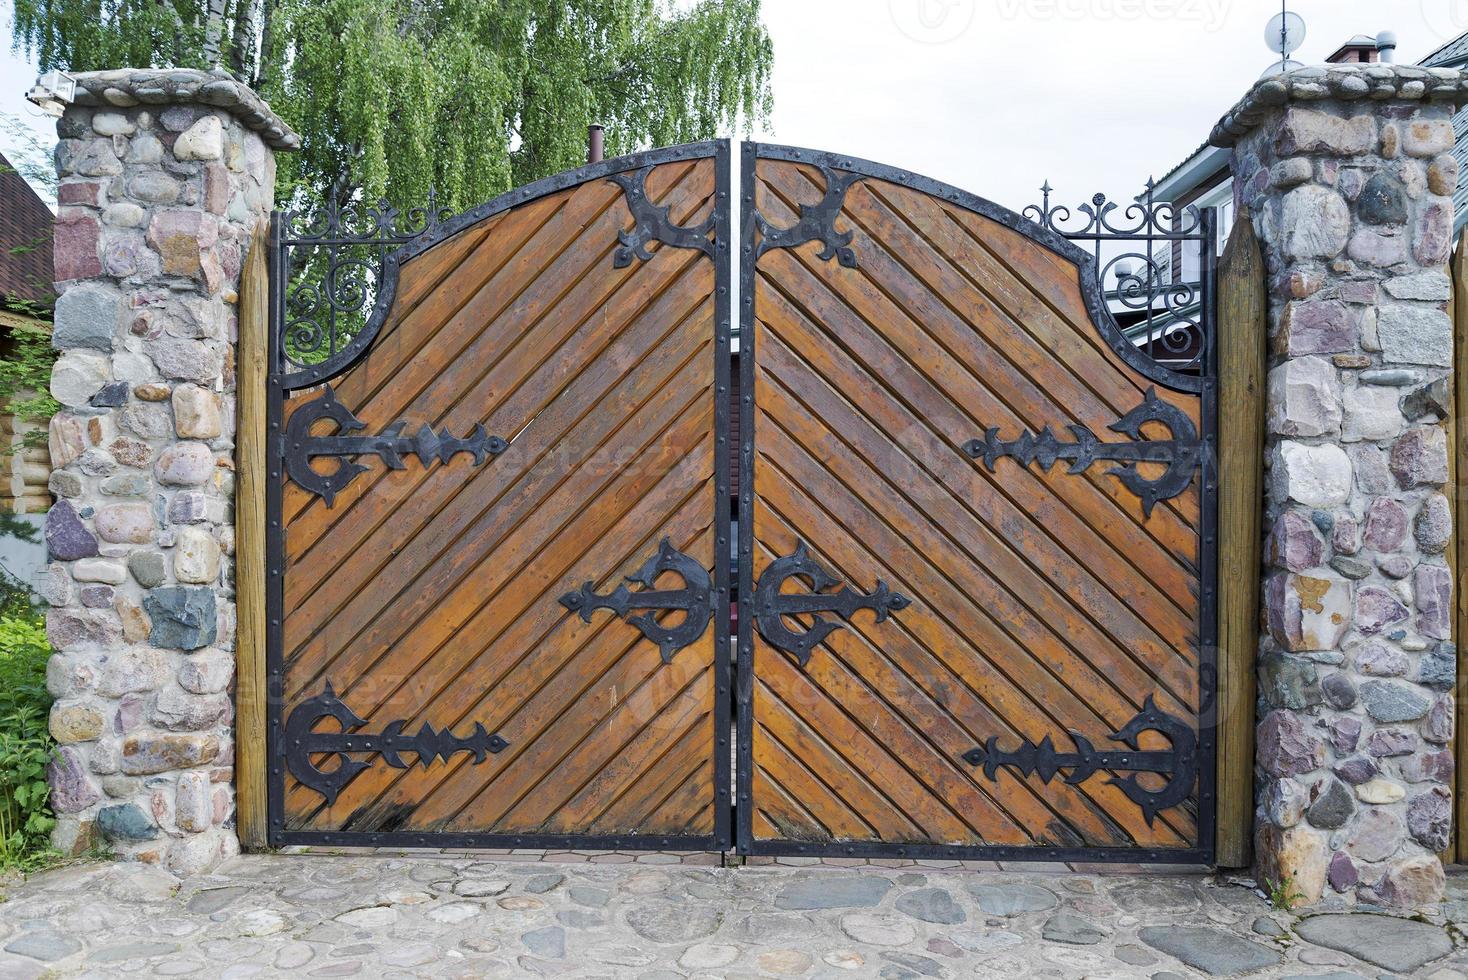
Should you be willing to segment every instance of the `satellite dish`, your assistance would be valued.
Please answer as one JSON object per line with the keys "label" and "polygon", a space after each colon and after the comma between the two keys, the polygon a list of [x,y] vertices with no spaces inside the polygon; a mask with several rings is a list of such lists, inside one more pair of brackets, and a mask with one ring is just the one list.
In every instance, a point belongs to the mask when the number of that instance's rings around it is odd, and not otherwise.
{"label": "satellite dish", "polygon": [[1306,26],[1302,17],[1294,12],[1285,11],[1272,17],[1266,26],[1265,35],[1266,44],[1271,51],[1286,56],[1300,48],[1306,38]]}
{"label": "satellite dish", "polygon": [[1273,63],[1258,77],[1261,79],[1271,77],[1301,68],[1307,67],[1304,63],[1291,59],[1280,62]]}

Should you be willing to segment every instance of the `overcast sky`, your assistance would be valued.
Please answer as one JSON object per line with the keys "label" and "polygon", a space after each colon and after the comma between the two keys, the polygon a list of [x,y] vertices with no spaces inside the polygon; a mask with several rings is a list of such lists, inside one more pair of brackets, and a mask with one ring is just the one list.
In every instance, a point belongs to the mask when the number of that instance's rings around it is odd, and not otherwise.
{"label": "overcast sky", "polygon": [[[1133,195],[1150,173],[1160,176],[1198,148],[1219,116],[1247,89],[1274,57],[1263,44],[1264,25],[1280,5],[1270,0],[764,0],[765,18],[775,46],[774,117],[760,138],[861,156],[928,174],[1017,209],[1037,198],[1037,188],[1047,176],[1060,196],[1079,201],[1099,189],[1115,196]],[[1318,63],[1351,35],[1391,29],[1400,37],[1399,61],[1412,62],[1468,28],[1468,0],[1290,0],[1309,25],[1300,60]],[[6,42],[0,55],[0,112],[26,115],[49,140],[55,130],[21,99],[36,70]],[[6,41],[10,39],[8,0],[0,0]]]}

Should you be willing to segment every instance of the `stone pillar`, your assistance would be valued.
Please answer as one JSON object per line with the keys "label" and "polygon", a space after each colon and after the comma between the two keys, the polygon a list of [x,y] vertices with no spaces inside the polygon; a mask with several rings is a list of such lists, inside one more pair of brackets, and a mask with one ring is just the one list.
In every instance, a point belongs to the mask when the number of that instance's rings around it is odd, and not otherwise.
{"label": "stone pillar", "polygon": [[50,423],[51,489],[56,498],[44,529],[50,560],[39,587],[49,604],[51,731],[62,747],[50,771],[58,848],[74,854],[100,842],[121,856],[162,864],[177,873],[196,873],[238,849],[234,828],[232,713],[235,621],[233,600],[234,380],[237,286],[250,231],[272,208],[275,148],[293,148],[299,141],[252,92],[225,76],[196,71],[116,71],[80,74],[75,99],[59,122],[54,343],[59,352],[50,391],[65,407]]}
{"label": "stone pillar", "polygon": [[1448,845],[1451,811],[1453,707],[1452,581],[1444,554],[1451,537],[1445,419],[1454,353],[1448,270],[1457,169],[1451,116],[1468,94],[1462,73],[1385,65],[1306,68],[1259,82],[1213,132],[1214,144],[1232,148],[1236,204],[1252,213],[1268,267],[1270,299],[1265,518],[1264,627],[1258,663],[1256,860],[1261,881],[1286,882],[1304,904],[1359,901],[1409,908],[1440,900],[1445,879],[1437,854]]}

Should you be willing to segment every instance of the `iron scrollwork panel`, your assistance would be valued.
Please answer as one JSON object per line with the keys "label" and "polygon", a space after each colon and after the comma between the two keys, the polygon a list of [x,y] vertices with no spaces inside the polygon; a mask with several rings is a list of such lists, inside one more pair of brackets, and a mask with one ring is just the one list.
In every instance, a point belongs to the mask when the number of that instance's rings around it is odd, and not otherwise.
{"label": "iron scrollwork panel", "polygon": [[[1124,777],[1113,775],[1107,779],[1138,806],[1150,828],[1158,812],[1181,804],[1191,795],[1198,772],[1197,736],[1186,722],[1159,710],[1150,694],[1141,710],[1125,726],[1107,737],[1128,746],[1129,750],[1097,750],[1089,739],[1074,730],[1068,732],[1077,749],[1073,752],[1058,752],[1048,734],[1037,744],[1027,738],[1014,750],[999,749],[997,736],[991,736],[983,745],[969,750],[961,757],[972,766],[981,766],[985,778],[996,781],[999,768],[1008,768],[1022,776],[1038,775],[1047,785],[1062,770],[1068,771],[1063,780],[1073,786],[1101,771],[1126,771],[1132,774]],[[1138,736],[1147,731],[1159,732],[1171,742],[1167,750],[1141,750]],[[1151,791],[1141,784],[1137,774],[1144,772],[1168,777],[1161,787]]]}
{"label": "iron scrollwork panel", "polygon": [[[668,539],[664,537],[657,553],[626,580],[643,586],[643,590],[631,591],[623,583],[607,594],[596,593],[592,581],[586,581],[578,589],[560,596],[560,603],[590,624],[594,610],[607,609],[638,629],[649,640],[658,645],[663,663],[670,663],[677,652],[698,640],[706,630],[715,610],[712,582],[708,572],[697,560],[673,547]],[[666,572],[677,573],[684,581],[682,589],[654,590],[657,577]],[[681,622],[671,627],[659,624],[655,614],[662,611],[681,611],[685,613]],[[634,610],[645,611],[632,616]]]}
{"label": "iron scrollwork panel", "polygon": [[[411,753],[425,769],[436,759],[446,760],[460,752],[471,754],[475,765],[483,763],[488,755],[499,753],[510,744],[499,733],[490,734],[480,722],[468,736],[456,736],[448,729],[437,730],[426,721],[416,734],[405,733],[406,720],[393,720],[378,734],[352,734],[367,723],[341,700],[328,680],[322,694],[310,698],[293,709],[285,724],[285,762],[296,781],[322,795],[328,805],[333,805],[342,790],[361,772],[371,767],[371,762],[352,758],[348,753],[379,754],[387,765],[403,770],[412,765],[402,759],[402,753]],[[337,764],[328,771],[311,760],[313,755],[335,756]],[[315,725],[327,718],[338,721],[339,731],[315,731]]]}
{"label": "iron scrollwork panel", "polygon": [[[871,593],[864,593],[847,586],[835,593],[824,592],[840,582],[810,556],[806,544],[801,540],[792,554],[775,559],[762,572],[755,587],[754,602],[756,624],[762,637],[772,646],[793,655],[801,667],[806,666],[816,645],[845,624],[820,616],[822,612],[836,613],[847,621],[860,609],[869,609],[876,613],[876,622],[883,622],[892,613],[906,608],[911,600],[902,594],[894,592],[880,578]],[[789,578],[804,578],[811,590],[810,594],[784,593],[780,589]],[[786,625],[784,617],[803,614],[813,616],[813,622],[809,630],[797,631]]]}
{"label": "iron scrollwork panel", "polygon": [[[322,395],[303,405],[292,414],[286,426],[284,453],[286,471],[291,480],[306,491],[322,496],[328,507],[334,506],[335,497],[358,475],[369,469],[345,457],[361,455],[376,455],[392,470],[406,469],[402,456],[416,455],[424,466],[430,466],[435,460],[446,464],[455,454],[464,453],[472,456],[476,466],[505,451],[509,445],[502,437],[489,435],[481,424],[476,424],[467,436],[456,437],[446,430],[435,432],[426,422],[412,435],[405,434],[408,422],[396,421],[378,436],[360,436],[347,434],[365,428],[365,424],[337,399],[331,386],[326,384]],[[337,466],[329,473],[323,473],[312,467],[312,460],[319,457],[337,457]],[[311,430],[315,424],[328,419],[336,424],[337,431],[328,435],[314,435]]]}
{"label": "iron scrollwork panel", "polygon": [[[1177,407],[1157,397],[1154,388],[1149,388],[1142,403],[1108,427],[1131,438],[1131,443],[1104,443],[1083,425],[1068,425],[1075,441],[1061,442],[1047,425],[1038,434],[1025,430],[1015,440],[1001,440],[998,428],[987,428],[983,438],[970,440],[961,447],[971,458],[980,459],[992,473],[999,459],[1009,457],[1026,466],[1036,462],[1047,472],[1060,460],[1069,462],[1068,473],[1082,473],[1099,459],[1120,463],[1107,471],[1140,497],[1144,513],[1148,518],[1157,502],[1178,496],[1190,486],[1200,462],[1202,444],[1193,421]],[[1144,439],[1143,426],[1153,421],[1166,427],[1171,437],[1165,440]],[[1146,478],[1135,466],[1142,462],[1166,464],[1162,474]]]}

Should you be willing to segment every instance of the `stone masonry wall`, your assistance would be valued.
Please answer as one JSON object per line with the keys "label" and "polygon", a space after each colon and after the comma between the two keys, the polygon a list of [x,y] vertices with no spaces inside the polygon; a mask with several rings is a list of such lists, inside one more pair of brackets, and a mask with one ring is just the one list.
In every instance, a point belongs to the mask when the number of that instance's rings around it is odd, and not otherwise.
{"label": "stone masonry wall", "polygon": [[195,873],[235,850],[232,729],[235,622],[233,598],[234,380],[237,284],[250,232],[272,207],[274,147],[290,147],[294,139],[248,90],[221,76],[196,71],[98,72],[79,76],[77,99],[58,123],[55,345],[59,350],[50,391],[66,407],[50,423],[51,490],[56,498],[44,528],[50,561],[38,588],[50,604],[46,629],[54,650],[47,681],[55,699],[49,727],[62,748],[50,771],[58,848],[77,853],[98,842],[121,855]]}
{"label": "stone masonry wall", "polygon": [[1308,905],[1327,899],[1411,907],[1439,900],[1444,876],[1437,855],[1449,840],[1456,652],[1452,643],[1452,581],[1444,553],[1451,539],[1446,428],[1453,347],[1448,270],[1457,172],[1451,117],[1465,90],[1461,74],[1392,66],[1300,70],[1260,83],[1215,132],[1215,143],[1232,146],[1237,203],[1251,212],[1265,252],[1270,288],[1266,466],[1265,629],[1258,654],[1257,853],[1260,878],[1286,882]]}

